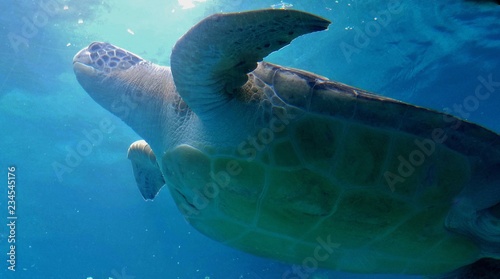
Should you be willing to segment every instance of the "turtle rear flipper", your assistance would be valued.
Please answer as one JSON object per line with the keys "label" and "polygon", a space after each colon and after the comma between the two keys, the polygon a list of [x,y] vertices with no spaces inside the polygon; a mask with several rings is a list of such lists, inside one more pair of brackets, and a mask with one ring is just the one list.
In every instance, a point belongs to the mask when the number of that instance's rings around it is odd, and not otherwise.
{"label": "turtle rear flipper", "polygon": [[479,260],[474,263],[461,268],[453,272],[443,275],[429,278],[433,279],[496,279],[500,278],[500,259],[484,258]]}
{"label": "turtle rear flipper", "polygon": [[139,189],[145,200],[153,200],[154,198],[165,183],[165,181],[156,161],[156,157],[149,145],[142,139],[131,144],[129,148],[127,157],[132,161],[133,172]]}

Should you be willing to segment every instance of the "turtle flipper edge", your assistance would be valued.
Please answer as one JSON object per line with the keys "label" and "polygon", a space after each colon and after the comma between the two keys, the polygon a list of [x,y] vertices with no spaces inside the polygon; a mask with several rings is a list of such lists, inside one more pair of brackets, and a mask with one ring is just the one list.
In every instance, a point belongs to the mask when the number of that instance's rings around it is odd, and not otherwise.
{"label": "turtle flipper edge", "polygon": [[165,181],[156,161],[156,157],[149,145],[142,139],[131,144],[129,148],[127,157],[131,160],[135,178],[140,191],[145,200],[153,200],[165,183]]}

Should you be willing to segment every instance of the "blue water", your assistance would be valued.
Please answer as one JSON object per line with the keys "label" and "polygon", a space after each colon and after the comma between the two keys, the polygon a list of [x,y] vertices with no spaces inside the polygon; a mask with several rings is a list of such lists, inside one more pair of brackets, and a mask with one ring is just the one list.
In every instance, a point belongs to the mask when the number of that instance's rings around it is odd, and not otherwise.
{"label": "blue water", "polygon": [[[179,37],[202,18],[212,13],[284,6],[315,13],[333,21],[329,30],[298,38],[291,45],[268,57],[267,61],[312,71],[335,80],[418,105],[442,111],[456,104],[463,104],[480,83],[480,77],[500,82],[500,6],[491,3],[459,0],[425,1],[395,1],[397,8],[388,8],[388,1],[371,0],[363,1],[328,0],[306,1],[260,1],[224,0],[189,1],[155,0],[140,5],[139,1],[107,0],[68,1],[60,0],[4,0],[0,5],[0,177],[0,218],[5,225],[0,225],[0,278],[113,278],[117,279],[164,278],[280,278],[290,265],[252,256],[224,246],[203,236],[186,223],[174,205],[167,191],[162,191],[154,202],[144,202],[136,186],[126,151],[130,143],[140,138],[129,127],[94,102],[78,84],[73,74],[71,60],[76,52],[93,41],[107,41],[132,51],[153,62],[168,65],[171,48]],[[108,119],[115,128],[93,147],[89,155],[82,158],[71,171],[58,176],[53,169],[54,162],[63,162],[69,151],[74,149],[84,138],[84,132],[98,128],[102,119]],[[488,99],[480,102],[466,115],[455,114],[499,132],[500,87],[494,87]],[[15,271],[8,270],[9,238],[7,200],[7,169],[10,165],[16,167],[16,192]],[[317,271],[314,278],[421,278],[398,276],[352,275],[327,271]]]}

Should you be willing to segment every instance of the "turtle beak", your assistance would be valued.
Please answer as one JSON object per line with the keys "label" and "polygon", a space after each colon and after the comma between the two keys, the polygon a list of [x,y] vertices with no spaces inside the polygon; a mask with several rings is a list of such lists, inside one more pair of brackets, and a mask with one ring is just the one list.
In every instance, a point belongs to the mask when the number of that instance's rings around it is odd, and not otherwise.
{"label": "turtle beak", "polygon": [[88,50],[88,48],[84,48],[75,55],[73,59],[73,66],[74,72],[78,75],[83,74],[88,76],[92,76],[97,74],[95,68],[90,65],[92,65],[92,61],[90,57],[90,53]]}

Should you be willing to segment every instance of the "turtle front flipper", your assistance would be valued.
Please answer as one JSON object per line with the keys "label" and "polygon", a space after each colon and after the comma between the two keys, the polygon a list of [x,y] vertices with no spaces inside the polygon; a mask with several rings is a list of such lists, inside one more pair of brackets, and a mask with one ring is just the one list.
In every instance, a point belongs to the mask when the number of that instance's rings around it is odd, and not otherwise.
{"label": "turtle front flipper", "polygon": [[131,160],[135,178],[140,191],[145,200],[153,200],[154,198],[165,183],[165,181],[156,161],[156,157],[149,145],[142,139],[131,144],[129,148],[127,157]]}
{"label": "turtle front flipper", "polygon": [[289,44],[293,39],[304,34],[327,29],[330,22],[320,17],[300,11],[267,9],[254,11],[213,15],[203,20],[192,28],[176,43],[171,56],[171,70],[177,90],[189,107],[199,115],[223,105],[235,95],[240,87],[246,83],[248,79],[247,74],[257,68],[257,63],[269,54]]}

